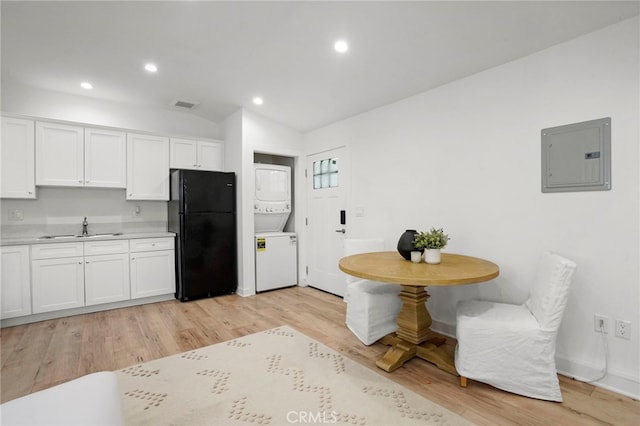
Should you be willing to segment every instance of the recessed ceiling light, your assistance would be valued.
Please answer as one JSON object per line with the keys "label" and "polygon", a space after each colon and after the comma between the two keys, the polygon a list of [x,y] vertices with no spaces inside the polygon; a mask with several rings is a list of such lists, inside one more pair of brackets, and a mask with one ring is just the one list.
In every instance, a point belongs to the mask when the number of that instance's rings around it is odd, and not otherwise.
{"label": "recessed ceiling light", "polygon": [[93,88],[92,84],[88,82],[83,82],[79,85],[84,89],[89,90]]}
{"label": "recessed ceiling light", "polygon": [[263,103],[263,99],[260,97],[254,97],[253,99],[253,103],[257,105],[262,105]]}
{"label": "recessed ceiling light", "polygon": [[335,42],[334,47],[335,50],[340,53],[345,53],[348,49],[349,47],[346,41],[342,40],[339,40]]}
{"label": "recessed ceiling light", "polygon": [[149,72],[154,73],[158,71],[158,69],[156,65],[152,63],[147,63],[145,66],[145,70]]}

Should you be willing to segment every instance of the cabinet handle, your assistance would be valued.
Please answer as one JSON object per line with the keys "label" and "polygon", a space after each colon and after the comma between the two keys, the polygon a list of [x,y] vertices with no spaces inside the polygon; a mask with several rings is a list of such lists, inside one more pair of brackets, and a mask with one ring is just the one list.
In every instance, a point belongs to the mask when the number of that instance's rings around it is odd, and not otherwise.
{"label": "cabinet handle", "polygon": [[132,261],[136,260],[136,258],[131,258]]}
{"label": "cabinet handle", "polygon": [[82,180],[78,180],[79,183],[82,183]]}
{"label": "cabinet handle", "polygon": [[82,264],[81,260],[80,262],[78,262],[79,265],[83,265]]}

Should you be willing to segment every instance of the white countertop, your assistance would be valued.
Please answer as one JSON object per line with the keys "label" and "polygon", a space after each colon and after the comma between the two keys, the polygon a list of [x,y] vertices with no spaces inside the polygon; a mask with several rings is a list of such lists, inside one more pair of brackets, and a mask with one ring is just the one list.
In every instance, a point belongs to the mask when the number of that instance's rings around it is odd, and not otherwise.
{"label": "white countertop", "polygon": [[148,238],[175,237],[176,234],[171,232],[145,232],[143,233],[123,233],[116,235],[95,236],[89,238],[85,237],[67,238],[60,238],[56,239],[52,238],[44,238],[36,236],[24,237],[18,237],[4,238],[0,239],[0,246],[26,245],[37,244],[71,243],[95,241],[135,239]]}

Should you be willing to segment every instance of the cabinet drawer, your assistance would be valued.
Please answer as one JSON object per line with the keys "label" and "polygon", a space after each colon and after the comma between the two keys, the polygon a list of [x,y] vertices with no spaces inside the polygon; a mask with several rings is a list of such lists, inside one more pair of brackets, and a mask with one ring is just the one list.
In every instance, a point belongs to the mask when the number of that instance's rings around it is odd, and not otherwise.
{"label": "cabinet drawer", "polygon": [[142,252],[149,251],[170,250],[174,250],[174,238],[169,237],[167,238],[159,238],[137,239],[130,240],[130,252]]}
{"label": "cabinet drawer", "polygon": [[66,258],[67,257],[83,256],[83,245],[82,241],[77,243],[60,243],[44,244],[32,245],[31,251],[32,255],[32,259]]}
{"label": "cabinet drawer", "polygon": [[84,242],[84,255],[87,256],[92,255],[115,254],[125,254],[129,252],[129,240],[112,240],[108,241],[102,241]]}

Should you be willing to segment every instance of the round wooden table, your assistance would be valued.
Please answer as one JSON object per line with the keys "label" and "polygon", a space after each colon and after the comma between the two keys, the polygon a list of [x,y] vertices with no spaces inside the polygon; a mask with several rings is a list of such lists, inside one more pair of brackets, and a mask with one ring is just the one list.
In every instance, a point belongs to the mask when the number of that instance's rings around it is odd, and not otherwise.
{"label": "round wooden table", "polygon": [[431,362],[452,374],[457,375],[452,354],[445,351],[442,346],[446,341],[445,337],[430,330],[432,320],[425,303],[429,297],[425,286],[444,286],[470,284],[491,280],[499,275],[499,267],[492,262],[478,258],[456,254],[442,253],[440,264],[413,263],[406,260],[396,252],[375,252],[354,255],[342,258],[339,262],[339,268],[347,274],[362,278],[402,285],[402,289],[399,295],[402,301],[402,307],[397,317],[398,329],[396,333],[383,337],[380,342],[391,347],[381,359],[376,362],[378,367],[388,372],[394,371],[406,362],[416,356]]}

